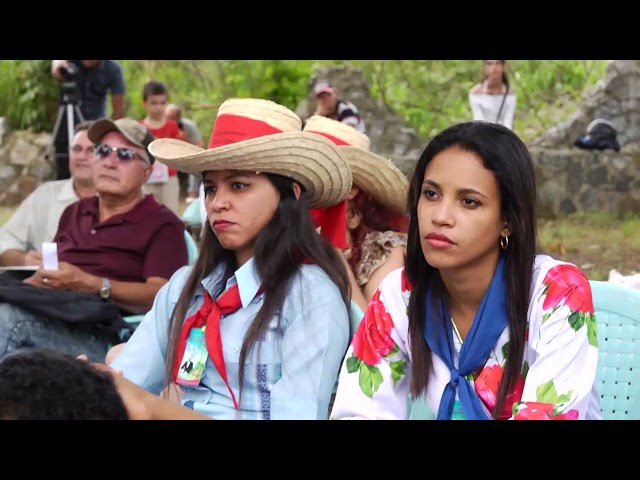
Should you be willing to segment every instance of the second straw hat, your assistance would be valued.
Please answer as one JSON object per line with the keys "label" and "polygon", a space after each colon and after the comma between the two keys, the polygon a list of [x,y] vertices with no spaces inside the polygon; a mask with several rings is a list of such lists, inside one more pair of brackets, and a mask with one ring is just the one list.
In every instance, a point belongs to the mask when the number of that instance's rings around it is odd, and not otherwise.
{"label": "second straw hat", "polygon": [[390,160],[370,151],[370,139],[351,126],[338,121],[319,115],[314,115],[307,120],[304,128],[305,132],[319,133],[332,140],[346,157],[352,172],[354,185],[362,189],[383,205],[401,214],[405,214],[409,183],[407,178],[397,166]]}

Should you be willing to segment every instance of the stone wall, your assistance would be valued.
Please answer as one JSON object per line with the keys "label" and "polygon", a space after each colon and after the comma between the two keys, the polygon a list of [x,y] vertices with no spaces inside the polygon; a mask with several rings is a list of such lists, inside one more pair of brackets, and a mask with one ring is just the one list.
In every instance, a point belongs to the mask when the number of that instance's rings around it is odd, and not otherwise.
{"label": "stone wall", "polygon": [[601,80],[587,96],[585,100],[568,119],[552,127],[542,135],[531,142],[532,146],[548,148],[564,148],[573,144],[577,138],[585,134],[587,127],[591,121],[597,118],[603,118],[613,123],[618,133],[618,141],[623,148],[628,145],[640,144],[640,60],[615,60],[608,63],[605,78]]}
{"label": "stone wall", "polygon": [[548,217],[566,213],[599,211],[619,215],[629,212],[640,212],[640,150],[627,149],[625,153],[617,153],[612,151],[600,152],[587,151],[574,148],[557,149],[530,147],[535,161],[540,216]]}
{"label": "stone wall", "polygon": [[17,205],[43,181],[51,179],[55,176],[55,164],[46,159],[52,142],[52,135],[47,133],[35,133],[28,131],[12,131],[6,118],[0,118],[0,206],[7,206],[11,207]]}

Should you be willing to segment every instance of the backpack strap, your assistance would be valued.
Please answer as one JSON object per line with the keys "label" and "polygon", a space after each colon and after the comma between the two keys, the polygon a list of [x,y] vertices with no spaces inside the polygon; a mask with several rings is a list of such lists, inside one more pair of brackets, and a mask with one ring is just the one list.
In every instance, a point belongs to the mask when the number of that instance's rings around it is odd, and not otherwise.
{"label": "backpack strap", "polygon": [[507,87],[506,90],[504,94],[503,95],[502,101],[499,108],[498,112],[496,116],[495,122],[498,123],[502,111],[508,94],[509,89]]}

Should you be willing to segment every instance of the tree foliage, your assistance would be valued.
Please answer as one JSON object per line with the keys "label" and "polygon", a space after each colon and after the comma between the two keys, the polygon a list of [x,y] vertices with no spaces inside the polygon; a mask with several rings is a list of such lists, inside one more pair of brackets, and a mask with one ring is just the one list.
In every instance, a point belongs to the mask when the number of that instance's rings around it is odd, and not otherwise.
{"label": "tree foliage", "polygon": [[[349,62],[361,69],[370,83],[372,96],[400,115],[425,139],[453,123],[469,119],[468,90],[482,78],[482,60],[321,60],[121,60],[127,88],[125,100],[125,113],[135,118],[143,117],[141,94],[143,84],[150,79],[162,80],[170,88],[170,100],[184,105],[187,115],[197,122],[205,139],[209,137],[212,122],[219,105],[224,99],[235,96],[268,98],[294,109],[307,92],[307,84],[315,66]],[[571,113],[584,98],[585,93],[604,77],[606,60],[513,60],[508,63],[510,79],[519,94],[514,129],[526,140],[533,138]],[[2,60],[0,64],[0,115],[8,117],[14,128],[38,131],[51,131],[56,117],[59,83],[50,76],[50,60]]]}

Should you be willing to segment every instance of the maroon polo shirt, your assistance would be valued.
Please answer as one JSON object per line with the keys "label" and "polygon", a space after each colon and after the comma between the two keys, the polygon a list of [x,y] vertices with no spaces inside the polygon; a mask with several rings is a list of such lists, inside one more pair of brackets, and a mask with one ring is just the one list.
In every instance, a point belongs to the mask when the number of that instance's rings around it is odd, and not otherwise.
{"label": "maroon polo shirt", "polygon": [[178,217],[165,206],[158,203],[152,195],[146,195],[133,209],[125,213],[116,215],[101,224],[99,220],[98,197],[83,198],[67,207],[60,218],[58,229],[53,241],[57,243],[58,260],[70,263],[91,274],[119,281],[132,282],[144,282],[147,277],[160,277],[169,279],[176,270],[188,263],[187,251],[184,233],[184,225]]}

